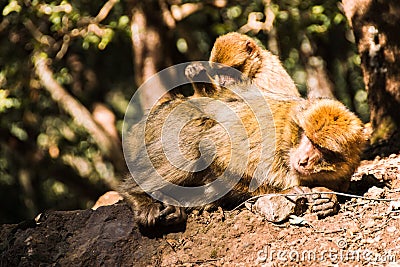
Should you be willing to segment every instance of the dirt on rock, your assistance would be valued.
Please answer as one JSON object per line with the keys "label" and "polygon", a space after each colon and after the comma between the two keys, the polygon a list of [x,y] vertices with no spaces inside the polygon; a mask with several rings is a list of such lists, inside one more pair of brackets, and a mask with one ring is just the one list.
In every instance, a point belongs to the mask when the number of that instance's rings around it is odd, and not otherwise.
{"label": "dirt on rock", "polygon": [[341,197],[341,207],[338,214],[320,220],[311,214],[295,218],[281,224],[275,224],[268,222],[261,216],[243,207],[232,211],[217,210],[212,212],[191,212],[184,229],[157,237],[143,236],[135,224],[133,216],[126,204],[121,203],[92,210],[74,211],[52,211],[41,214],[39,218],[16,225],[0,225],[0,266],[400,266],[400,155],[392,155],[387,157],[364,161],[352,177],[351,193],[365,198]]}
{"label": "dirt on rock", "polygon": [[394,155],[385,158],[363,162],[353,177],[351,194],[363,196],[369,199],[342,197],[341,209],[337,215],[328,217],[320,220],[311,214],[280,224],[267,223],[261,215],[255,214],[245,209],[229,212],[220,210],[212,213],[204,212],[200,215],[196,214],[191,214],[185,233],[168,234],[165,239],[171,248],[162,253],[161,266],[297,266],[400,266],[400,237],[398,233],[400,229],[400,156]]}

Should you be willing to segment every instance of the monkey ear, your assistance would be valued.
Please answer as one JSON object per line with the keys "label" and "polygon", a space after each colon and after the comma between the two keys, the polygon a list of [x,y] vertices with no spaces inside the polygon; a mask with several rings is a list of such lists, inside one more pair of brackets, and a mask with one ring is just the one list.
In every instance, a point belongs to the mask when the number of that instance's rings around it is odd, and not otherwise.
{"label": "monkey ear", "polygon": [[250,56],[254,54],[257,48],[257,46],[253,41],[249,40],[247,40],[245,46],[246,46],[246,50],[247,52]]}

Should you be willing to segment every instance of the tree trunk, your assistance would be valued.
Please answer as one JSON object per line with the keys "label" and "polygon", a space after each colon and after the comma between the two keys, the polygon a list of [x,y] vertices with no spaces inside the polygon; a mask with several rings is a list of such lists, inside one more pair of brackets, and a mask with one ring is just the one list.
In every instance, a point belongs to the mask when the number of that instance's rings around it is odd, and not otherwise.
{"label": "tree trunk", "polygon": [[334,86],[328,76],[324,60],[320,57],[316,55],[315,49],[315,45],[312,41],[305,37],[300,50],[300,56],[304,64],[307,76],[307,98],[328,98],[335,99],[334,92]]}
{"label": "tree trunk", "polygon": [[343,5],[345,13],[353,29],[361,59],[361,66],[368,95],[368,100],[371,113],[371,124],[373,129],[373,133],[371,139],[371,144],[376,144],[380,141],[385,141],[393,138],[397,139],[399,134],[400,118],[400,38],[399,30],[400,20],[400,2],[396,1],[370,0],[343,0]]}
{"label": "tree trunk", "polygon": [[[171,59],[176,49],[173,48],[174,43],[171,37],[172,35],[170,29],[175,27],[173,18],[164,14],[170,11],[162,4],[166,4],[163,0],[155,1],[156,0],[146,1],[131,0],[130,4],[131,14],[131,36],[134,55],[135,81],[137,86],[141,85],[154,74],[171,65],[173,61]],[[151,108],[157,100],[158,96],[165,94],[167,88],[160,87],[141,92],[140,98],[141,104],[143,109]]]}

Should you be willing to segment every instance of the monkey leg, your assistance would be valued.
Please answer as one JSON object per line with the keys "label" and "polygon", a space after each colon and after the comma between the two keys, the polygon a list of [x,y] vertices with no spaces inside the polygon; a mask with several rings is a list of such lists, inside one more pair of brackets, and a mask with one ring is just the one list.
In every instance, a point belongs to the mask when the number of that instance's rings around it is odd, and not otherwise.
{"label": "monkey leg", "polygon": [[138,186],[136,186],[128,191],[125,189],[122,194],[129,204],[134,212],[137,223],[141,226],[147,228],[151,228],[158,225],[165,226],[173,225],[177,225],[182,223],[186,221],[187,217],[185,210],[185,208],[164,204],[160,202],[153,199],[144,192],[136,192],[140,190]]}

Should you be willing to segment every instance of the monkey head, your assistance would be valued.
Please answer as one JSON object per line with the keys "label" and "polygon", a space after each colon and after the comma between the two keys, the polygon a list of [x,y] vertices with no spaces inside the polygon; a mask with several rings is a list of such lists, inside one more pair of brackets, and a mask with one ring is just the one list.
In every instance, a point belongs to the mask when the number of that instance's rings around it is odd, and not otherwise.
{"label": "monkey head", "polygon": [[212,49],[209,61],[218,63],[226,65],[234,68],[243,73],[246,78],[252,79],[256,73],[260,68],[262,64],[260,55],[261,53],[260,48],[253,39],[243,34],[232,32],[217,38]]}
{"label": "monkey head", "polygon": [[350,181],[350,177],[359,163],[361,154],[365,141],[362,123],[358,117],[347,109],[344,105],[337,101],[328,99],[310,100],[297,106],[293,116],[293,121],[299,128],[299,132],[298,139],[294,145],[290,154],[290,164],[292,169],[300,178],[300,183],[307,186],[311,184],[315,185],[322,184],[333,190],[346,191]]}
{"label": "monkey head", "polygon": [[[233,32],[219,37],[215,42],[209,60],[211,65],[216,72],[213,76],[215,81],[220,85],[224,86],[240,82],[256,84],[262,91],[286,96],[299,97],[300,95],[295,84],[282,65],[278,57],[274,55],[265,49],[249,36],[242,34]],[[239,71],[241,77],[235,77],[236,72],[232,72],[232,68]],[[221,67],[223,65],[228,67]]]}

